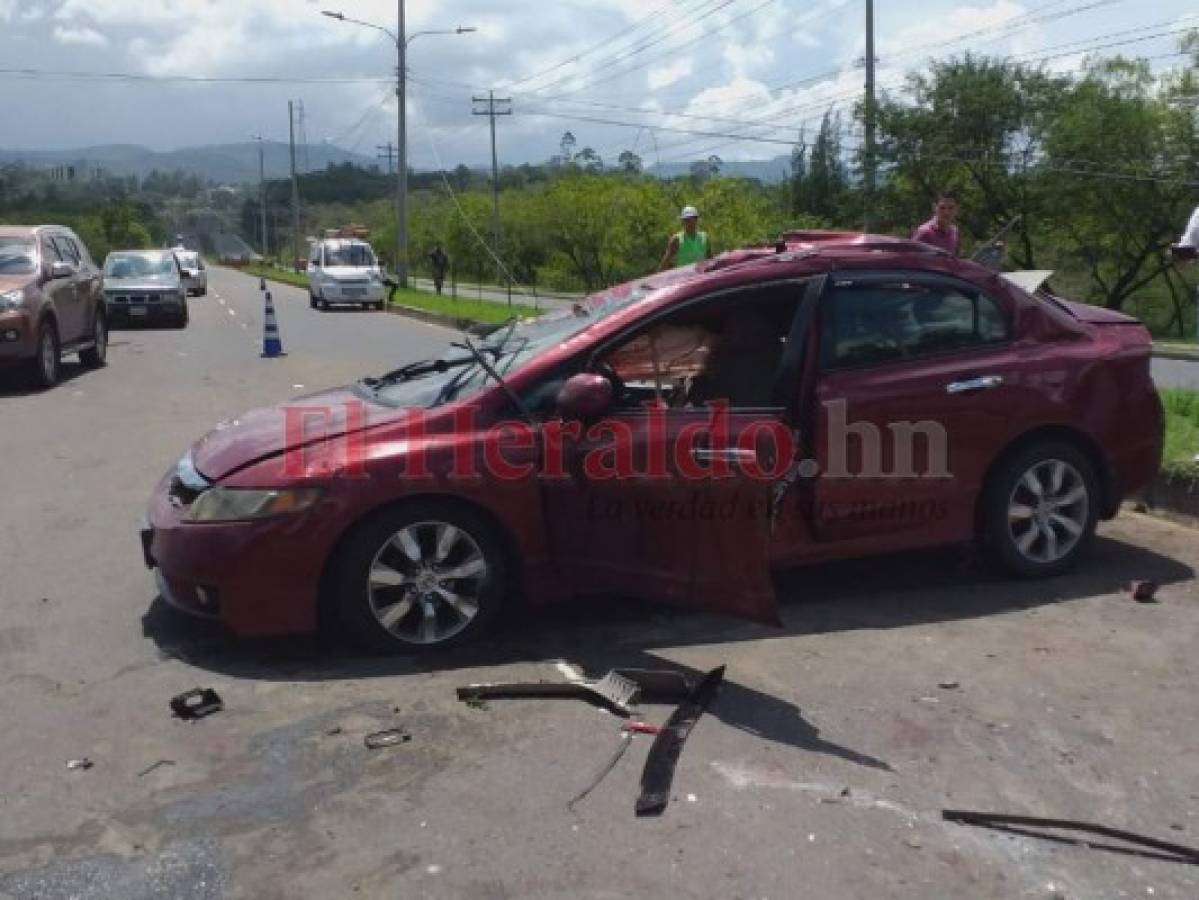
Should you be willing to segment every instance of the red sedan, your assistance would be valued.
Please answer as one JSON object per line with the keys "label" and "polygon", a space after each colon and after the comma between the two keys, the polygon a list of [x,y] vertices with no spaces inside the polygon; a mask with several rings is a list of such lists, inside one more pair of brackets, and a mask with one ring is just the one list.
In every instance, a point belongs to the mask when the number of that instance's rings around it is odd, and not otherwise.
{"label": "red sedan", "polygon": [[773,247],[748,249],[598,293],[571,312],[510,325],[454,345],[444,356],[224,423],[195,444],[155,489],[142,539],[164,599],[190,612],[219,619],[239,635],[299,634],[336,620],[377,648],[426,650],[468,640],[519,598],[535,606],[582,594],[632,595],[776,623],[773,568],[976,540],[997,565],[1020,576],[1054,576],[1082,556],[1100,519],[1115,516],[1122,499],[1154,478],[1162,449],[1162,411],[1149,373],[1150,335],[1131,317],[1021,289],[1004,277],[921,244],[866,235],[793,232]]}

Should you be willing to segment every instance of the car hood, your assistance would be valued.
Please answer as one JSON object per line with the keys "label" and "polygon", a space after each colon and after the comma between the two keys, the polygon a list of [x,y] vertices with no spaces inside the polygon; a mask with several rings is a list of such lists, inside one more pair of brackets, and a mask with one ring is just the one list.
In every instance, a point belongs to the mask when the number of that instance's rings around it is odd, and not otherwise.
{"label": "car hood", "polygon": [[114,278],[106,276],[104,280],[105,289],[112,290],[151,289],[161,290],[166,289],[179,285],[179,279],[171,276],[161,275],[163,276],[142,276],[127,278]]}
{"label": "car hood", "polygon": [[36,276],[32,274],[17,275],[0,274],[0,293],[22,288],[28,286],[31,282],[35,280]]}
{"label": "car hood", "polygon": [[209,480],[217,481],[243,469],[291,450],[404,419],[411,411],[368,403],[348,386],[293,399],[282,404],[254,409],[219,424],[192,447],[192,458],[196,469]]}

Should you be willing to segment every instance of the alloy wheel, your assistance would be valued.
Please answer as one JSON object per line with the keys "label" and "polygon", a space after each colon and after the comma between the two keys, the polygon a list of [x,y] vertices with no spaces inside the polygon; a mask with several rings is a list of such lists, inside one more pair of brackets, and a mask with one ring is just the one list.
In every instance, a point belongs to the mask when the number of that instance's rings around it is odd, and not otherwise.
{"label": "alloy wheel", "polygon": [[41,371],[41,378],[44,384],[51,385],[57,380],[59,361],[57,342],[53,330],[49,328],[45,328],[42,333],[39,349],[39,364]]}
{"label": "alloy wheel", "polygon": [[1007,511],[1009,535],[1017,551],[1028,560],[1040,564],[1051,564],[1067,556],[1085,535],[1089,518],[1090,499],[1086,481],[1074,465],[1059,459],[1044,459],[1031,466],[1016,482],[1009,497]]}
{"label": "alloy wheel", "polygon": [[371,611],[384,629],[397,639],[409,644],[430,645],[449,640],[469,626],[479,613],[481,599],[487,583],[489,565],[477,541],[464,529],[443,521],[421,521],[403,527],[389,538],[374,556],[367,574],[367,587]]}

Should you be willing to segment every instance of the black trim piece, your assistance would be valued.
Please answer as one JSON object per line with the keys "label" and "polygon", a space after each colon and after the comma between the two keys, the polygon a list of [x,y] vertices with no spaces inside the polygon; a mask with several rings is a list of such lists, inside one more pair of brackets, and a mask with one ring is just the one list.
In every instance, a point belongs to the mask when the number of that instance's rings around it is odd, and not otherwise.
{"label": "black trim piece", "polygon": [[660,815],[668,804],[675,770],[684,742],[696,723],[713,700],[723,680],[725,669],[723,665],[709,672],[682,703],[677,707],[655,739],[646,761],[641,780],[641,792],[635,806],[637,816]]}
{"label": "black trim piece", "polygon": [[[946,821],[967,825],[990,828],[1053,841],[1071,843],[1097,849],[1195,865],[1199,865],[1199,849],[1163,841],[1116,828],[1073,820],[1009,814],[978,812],[946,809],[942,811],[942,818]],[[1029,831],[1029,828],[1061,829],[1099,835],[1103,837],[1120,840],[1149,849],[1131,848],[1097,844],[1084,840]]]}

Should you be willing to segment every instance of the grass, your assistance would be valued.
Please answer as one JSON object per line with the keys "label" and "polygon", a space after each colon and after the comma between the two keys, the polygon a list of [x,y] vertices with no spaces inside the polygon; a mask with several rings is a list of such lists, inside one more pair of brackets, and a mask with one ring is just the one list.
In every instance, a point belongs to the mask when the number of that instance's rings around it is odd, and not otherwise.
{"label": "grass", "polygon": [[1199,450],[1199,391],[1174,388],[1160,388],[1159,392],[1165,409],[1166,422],[1165,445],[1163,457],[1163,470],[1166,474],[1199,477],[1199,463],[1194,462]]}
{"label": "grass", "polygon": [[[415,289],[404,289],[395,291],[393,304],[412,307],[425,311],[485,324],[501,324],[513,316],[534,317],[545,311],[523,304],[514,303],[510,306],[506,303],[467,298],[461,295],[456,299],[449,296]],[[306,274],[263,265],[249,265],[240,268],[246,274],[308,289],[308,279]]]}

